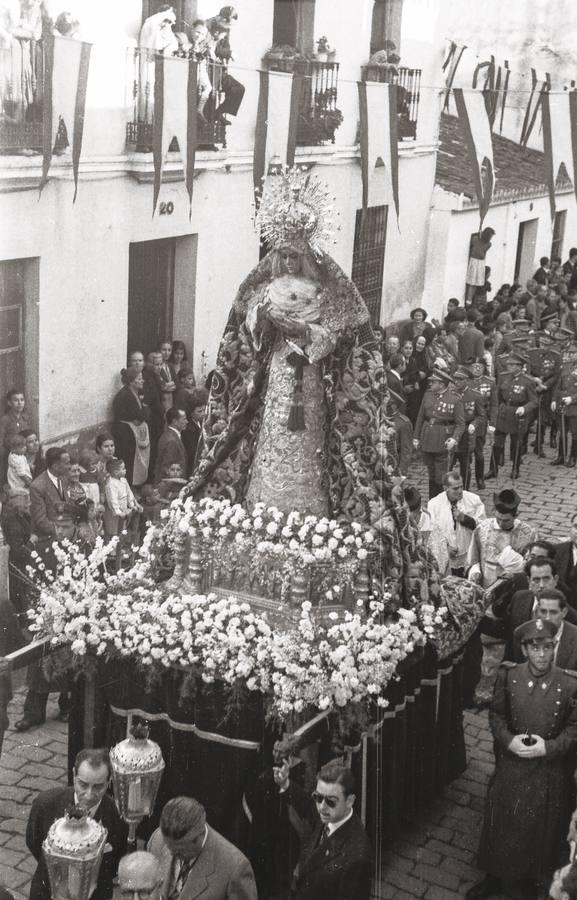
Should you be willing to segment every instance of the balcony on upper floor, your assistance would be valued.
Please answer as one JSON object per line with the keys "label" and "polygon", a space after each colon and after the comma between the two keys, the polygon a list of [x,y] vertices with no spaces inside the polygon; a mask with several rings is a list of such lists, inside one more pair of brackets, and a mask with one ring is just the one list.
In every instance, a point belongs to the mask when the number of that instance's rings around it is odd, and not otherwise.
{"label": "balcony on upper floor", "polygon": [[[196,103],[197,119],[197,147],[204,149],[215,149],[226,146],[226,130],[229,123],[225,115],[220,114],[219,109],[227,97],[227,93],[234,90],[238,83],[229,76],[226,65],[208,60],[197,64],[197,79],[198,87]],[[132,79],[132,101],[133,107],[131,119],[127,124],[126,140],[128,148],[137,152],[151,152],[152,146],[156,60],[157,54],[152,51],[140,48],[131,51]],[[178,149],[176,138],[168,149],[173,150]]]}
{"label": "balcony on upper floor", "polygon": [[302,76],[303,84],[299,107],[296,141],[300,146],[315,146],[335,142],[335,134],[343,120],[342,112],[337,108],[339,63],[332,61],[327,62],[301,57],[295,51],[295,55],[284,55],[281,49],[276,55],[274,47],[264,58],[263,63],[270,71],[293,73]]}
{"label": "balcony on upper floor", "polygon": [[0,153],[11,155],[42,152],[43,133],[44,59],[42,40],[15,39],[11,47],[0,49]]}
{"label": "balcony on upper floor", "polygon": [[416,139],[422,70],[404,67],[399,67],[389,64],[377,64],[371,63],[362,67],[362,81],[393,83],[398,86],[398,109],[397,113],[398,133],[399,140]]}

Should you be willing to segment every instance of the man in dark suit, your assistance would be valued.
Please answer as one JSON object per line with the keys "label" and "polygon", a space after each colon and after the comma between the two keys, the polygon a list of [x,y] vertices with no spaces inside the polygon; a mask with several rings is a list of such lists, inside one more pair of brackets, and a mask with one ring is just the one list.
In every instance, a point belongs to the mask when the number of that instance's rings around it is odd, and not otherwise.
{"label": "man in dark suit", "polygon": [[[511,661],[516,659],[513,637],[515,630],[522,624],[536,617],[541,595],[557,590],[558,584],[558,576],[554,561],[543,557],[530,558],[525,567],[526,574],[529,579],[529,589],[518,591],[513,595],[508,613],[505,620],[505,635],[506,645],[504,658]],[[567,607],[566,621],[573,625],[577,625],[577,615],[572,608]]]}
{"label": "man in dark suit", "polygon": [[186,453],[182,438],[182,434],[188,425],[187,413],[182,409],[172,407],[166,413],[166,428],[160,438],[158,445],[155,473],[155,481],[159,482],[163,476],[167,467],[177,462],[181,467],[181,478],[186,473]]}
{"label": "man in dark suit", "polygon": [[119,861],[126,851],[128,829],[118,814],[114,801],[106,794],[111,772],[108,751],[101,749],[85,749],[77,755],[74,765],[72,787],[58,787],[41,793],[33,800],[26,831],[26,843],[38,863],[30,888],[30,900],[50,900],[51,896],[48,874],[42,851],[42,845],[52,824],[63,815],[70,805],[84,806],[92,817],[107,829],[107,841],[95,891],[91,900],[110,900],[113,895],[113,880],[116,874]]}
{"label": "man in dark suit", "polygon": [[39,540],[48,540],[72,538],[74,531],[74,507],[66,502],[66,489],[71,462],[69,452],[63,448],[53,447],[46,451],[46,470],[33,480],[30,486],[30,509],[32,530]]}
{"label": "man in dark suit", "polygon": [[[324,766],[317,775],[317,785],[313,797],[316,808],[315,821],[310,840],[305,843],[295,874],[293,897],[297,900],[369,900],[373,865],[371,846],[361,821],[353,810],[355,800],[353,772],[339,762],[331,762]],[[303,815],[303,798],[296,785],[288,782],[288,769],[277,778],[280,790],[289,790],[293,795],[290,801]]]}
{"label": "man in dark suit", "polygon": [[560,579],[564,582],[567,587],[567,598],[568,602],[573,608],[577,609],[577,512],[572,515],[571,520],[570,540],[561,543],[555,546],[555,560]]}
{"label": "man in dark suit", "polygon": [[161,896],[170,900],[192,900],[202,893],[202,900],[257,900],[257,891],[253,871],[248,860],[236,847],[208,825],[204,808],[198,801],[188,797],[175,797],[163,807],[159,826],[150,839],[147,850],[159,861],[160,875],[163,881]]}
{"label": "man in dark suit", "polygon": [[[569,609],[563,592],[557,590],[544,590],[537,599],[537,606],[532,617],[549,621],[558,629],[554,639],[555,648],[554,655],[554,664],[560,668],[573,670],[577,670],[577,626],[565,620]],[[513,635],[514,661],[523,662],[523,656],[521,644],[518,638],[518,631],[516,630]]]}
{"label": "man in dark suit", "polygon": [[143,391],[143,401],[150,410],[149,425],[150,444],[149,477],[151,480],[155,472],[156,458],[158,443],[164,427],[164,411],[162,385],[160,374],[163,360],[161,352],[154,351],[147,354],[146,364],[143,373],[144,384]]}
{"label": "man in dark suit", "polygon": [[[67,500],[68,473],[71,465],[69,452],[63,448],[53,447],[46,451],[46,470],[33,480],[30,486],[30,514],[32,534],[37,542],[36,547],[47,569],[54,570],[56,562],[51,546],[53,541],[73,538],[79,512],[75,505]],[[29,689],[24,704],[22,718],[15,723],[15,730],[23,732],[44,722],[46,714],[46,704],[50,690],[63,689],[59,699],[60,717],[62,721],[67,721],[69,702],[66,692],[65,677],[58,678],[58,683],[49,684],[43,674],[41,664],[35,663],[29,667],[28,674]]]}

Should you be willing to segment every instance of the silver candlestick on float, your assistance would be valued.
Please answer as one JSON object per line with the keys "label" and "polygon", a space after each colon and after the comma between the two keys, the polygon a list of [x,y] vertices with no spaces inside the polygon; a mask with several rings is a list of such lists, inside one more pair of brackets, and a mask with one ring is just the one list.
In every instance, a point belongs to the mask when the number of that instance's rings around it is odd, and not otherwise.
{"label": "silver candlestick on float", "polygon": [[65,815],[53,823],[42,846],[48,872],[52,900],[88,900],[95,891],[108,830],[89,816],[83,807],[73,806],[66,811]]}
{"label": "silver candlestick on float", "polygon": [[135,846],[137,825],[152,812],[165,765],[159,745],[148,738],[148,727],[144,724],[137,724],[131,728],[129,737],[113,747],[110,752],[110,757],[114,798],[120,815],[129,826],[129,843]]}

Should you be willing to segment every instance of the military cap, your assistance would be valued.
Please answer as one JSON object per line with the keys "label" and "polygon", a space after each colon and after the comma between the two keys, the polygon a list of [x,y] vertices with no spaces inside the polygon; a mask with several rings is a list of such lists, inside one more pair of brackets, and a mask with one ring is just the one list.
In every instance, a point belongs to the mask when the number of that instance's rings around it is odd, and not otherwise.
{"label": "military cap", "polygon": [[519,318],[511,320],[514,327],[518,327],[521,326],[529,328],[531,324],[531,322],[526,318]]}
{"label": "military cap", "polygon": [[575,333],[570,329],[564,327],[560,327],[558,331],[558,333],[563,335],[569,338],[573,338],[575,337]]}
{"label": "military cap", "polygon": [[445,371],[437,367],[434,367],[430,376],[431,380],[436,380],[441,381],[447,385],[454,384],[454,379]]}
{"label": "military cap", "polygon": [[527,357],[518,352],[511,352],[508,357],[508,362],[516,364],[523,365],[527,364],[529,361]]}
{"label": "military cap", "polygon": [[559,313],[556,311],[552,311],[554,312],[550,312],[545,315],[541,315],[540,319],[541,323],[552,320],[557,319],[559,319]]}
{"label": "military cap", "polygon": [[537,619],[533,619],[518,626],[514,632],[514,638],[522,644],[534,641],[549,641],[553,640],[557,632],[557,627],[547,620]]}
{"label": "military cap", "polygon": [[512,488],[506,488],[494,493],[493,498],[494,506],[497,511],[504,513],[516,512],[521,502],[521,499],[518,493]]}
{"label": "military cap", "polygon": [[468,379],[472,378],[472,374],[470,370],[462,365],[457,367],[453,373],[453,379]]}

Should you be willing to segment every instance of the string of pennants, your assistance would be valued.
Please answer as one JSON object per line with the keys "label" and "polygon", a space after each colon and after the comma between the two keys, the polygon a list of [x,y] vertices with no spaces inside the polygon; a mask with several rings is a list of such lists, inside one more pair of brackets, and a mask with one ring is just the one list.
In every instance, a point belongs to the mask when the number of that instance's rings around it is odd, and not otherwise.
{"label": "string of pennants", "polygon": [[[482,221],[489,209],[496,185],[493,156],[493,132],[502,131],[511,73],[507,59],[498,65],[493,55],[475,66],[471,88],[454,87],[466,48],[450,42],[443,66],[445,80],[443,109],[447,111],[452,96],[463,129]],[[43,161],[40,191],[46,184],[53,154],[61,139],[72,135],[72,158],[76,200],[79,162],[81,153],[91,44],[54,36],[46,40],[46,88],[44,100]],[[178,140],[191,209],[197,141],[197,65],[192,61],[158,55],[155,64],[155,88],[152,136],[154,171],[153,214],[155,213],[168,149],[174,137]],[[395,83],[357,81],[363,212],[375,201],[378,167],[384,167],[388,191],[394,205],[398,224],[400,214],[397,129],[398,89]],[[555,183],[563,163],[577,195],[577,91],[552,92],[550,75],[539,76],[533,68],[519,142],[526,146],[540,118],[552,219],[555,212]],[[305,75],[265,70],[259,72],[259,91],[253,157],[253,181],[257,190],[272,164],[294,165],[299,105]]]}

